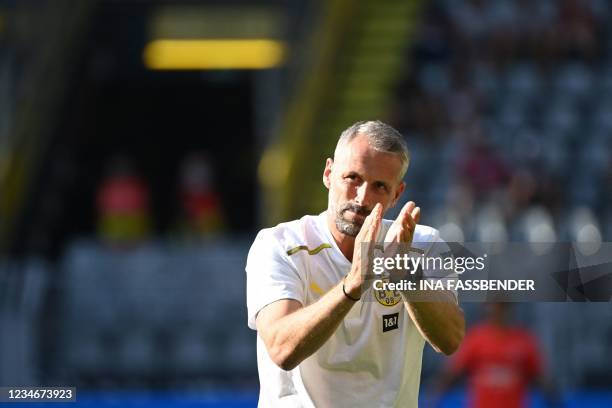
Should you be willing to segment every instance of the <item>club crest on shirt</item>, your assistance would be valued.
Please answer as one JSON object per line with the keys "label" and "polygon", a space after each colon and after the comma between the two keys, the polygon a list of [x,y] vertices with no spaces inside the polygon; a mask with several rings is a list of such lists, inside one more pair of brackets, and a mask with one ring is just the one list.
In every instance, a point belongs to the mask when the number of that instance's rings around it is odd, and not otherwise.
{"label": "club crest on shirt", "polygon": [[[374,295],[376,299],[381,305],[390,307],[396,305],[402,300],[400,292],[395,290],[391,291],[392,290],[377,290],[373,289]],[[388,282],[388,279],[383,279],[383,282]]]}

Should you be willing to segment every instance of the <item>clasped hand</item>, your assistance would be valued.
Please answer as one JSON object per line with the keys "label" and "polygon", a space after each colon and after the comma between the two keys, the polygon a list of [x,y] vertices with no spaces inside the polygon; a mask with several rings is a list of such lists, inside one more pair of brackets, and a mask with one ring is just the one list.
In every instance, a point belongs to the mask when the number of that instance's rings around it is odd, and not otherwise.
{"label": "clasped hand", "polygon": [[[346,283],[349,287],[349,291],[353,296],[360,297],[368,282],[375,276],[372,272],[373,255],[377,245],[376,238],[382,222],[382,205],[378,202],[372,211],[365,219],[361,229],[355,240],[352,264],[352,268],[346,278]],[[393,257],[397,254],[404,251],[412,243],[416,226],[420,218],[420,209],[412,200],[404,205],[397,218],[390,227],[385,236],[383,257]]]}

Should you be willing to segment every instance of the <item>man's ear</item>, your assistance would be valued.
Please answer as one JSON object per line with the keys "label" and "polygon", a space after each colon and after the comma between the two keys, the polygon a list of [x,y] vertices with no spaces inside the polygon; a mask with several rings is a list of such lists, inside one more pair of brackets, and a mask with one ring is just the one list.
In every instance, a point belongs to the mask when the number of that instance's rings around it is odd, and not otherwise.
{"label": "man's ear", "polygon": [[394,207],[397,203],[398,201],[405,189],[406,184],[402,181],[399,185],[392,202],[392,206],[390,207]]}
{"label": "man's ear", "polygon": [[333,163],[333,159],[327,157],[326,162],[326,163],[323,174],[323,182],[327,189],[329,189],[331,184],[330,176],[331,174]]}

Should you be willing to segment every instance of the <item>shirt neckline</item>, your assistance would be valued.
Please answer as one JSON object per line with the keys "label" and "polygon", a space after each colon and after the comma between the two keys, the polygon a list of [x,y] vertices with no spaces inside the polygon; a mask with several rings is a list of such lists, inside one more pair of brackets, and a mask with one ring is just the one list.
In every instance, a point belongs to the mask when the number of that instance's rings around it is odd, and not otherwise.
{"label": "shirt neckline", "polygon": [[321,212],[318,217],[319,227],[322,230],[330,244],[331,244],[334,250],[334,253],[339,262],[345,265],[350,267],[352,264],[345,256],[340,249],[331,232],[327,223],[327,211]]}

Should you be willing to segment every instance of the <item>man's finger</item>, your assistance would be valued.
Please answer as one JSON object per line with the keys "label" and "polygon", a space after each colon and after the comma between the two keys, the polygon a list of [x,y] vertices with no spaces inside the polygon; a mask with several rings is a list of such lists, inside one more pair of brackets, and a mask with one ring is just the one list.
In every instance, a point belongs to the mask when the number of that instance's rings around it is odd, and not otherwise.
{"label": "man's finger", "polygon": [[378,203],[377,203],[369,216],[372,217],[367,233],[370,241],[374,241],[378,232],[378,228],[380,224],[382,216],[382,206]]}
{"label": "man's finger", "polygon": [[404,206],[400,212],[397,218],[403,221],[405,218],[407,214],[411,214],[416,204],[412,201],[408,201]]}
{"label": "man's finger", "polygon": [[400,224],[405,227],[409,225],[410,220],[412,211],[413,211],[416,205],[413,201],[409,201],[402,209],[397,219]]}
{"label": "man's finger", "polygon": [[411,212],[406,215],[403,220],[401,235],[401,242],[408,242],[412,241],[412,238],[418,222],[420,218],[420,207],[413,207]]}
{"label": "man's finger", "polygon": [[415,220],[413,219],[411,214],[407,214],[403,224],[404,229],[410,230],[414,230],[414,229],[416,225]]}
{"label": "man's finger", "polygon": [[420,207],[416,207],[416,206],[413,202],[410,211],[405,216],[402,223],[405,227],[414,228],[418,222],[420,218]]}
{"label": "man's finger", "polygon": [[420,211],[420,207],[416,207],[412,212],[412,218],[414,221],[417,225],[420,220],[420,216],[421,212]]}
{"label": "man's finger", "polygon": [[379,204],[377,202],[377,204],[371,212],[366,217],[356,238],[357,238],[358,241],[362,241],[367,240],[368,234],[368,232],[376,216],[375,212]]}
{"label": "man's finger", "polygon": [[368,228],[364,237],[364,240],[367,244],[367,255],[368,259],[372,259],[376,243],[376,239],[381,222],[382,216],[382,206],[379,204],[377,204],[372,211],[370,215],[372,217],[371,222]]}
{"label": "man's finger", "polygon": [[380,205],[381,204],[377,203],[372,210],[365,219],[365,220],[362,226],[362,229],[368,230],[373,224],[378,216],[378,212],[380,211]]}

